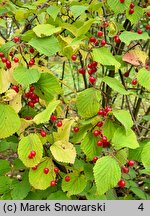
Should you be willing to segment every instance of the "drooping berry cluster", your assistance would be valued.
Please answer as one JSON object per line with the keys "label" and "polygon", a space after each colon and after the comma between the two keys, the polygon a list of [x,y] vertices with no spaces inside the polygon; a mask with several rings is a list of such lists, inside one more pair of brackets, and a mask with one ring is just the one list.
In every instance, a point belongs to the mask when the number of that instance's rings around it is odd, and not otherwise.
{"label": "drooping berry cluster", "polygon": [[34,86],[30,86],[30,87],[29,91],[25,93],[25,96],[28,100],[28,106],[32,107],[33,108],[37,102],[38,104],[39,102],[39,98],[34,92]]}

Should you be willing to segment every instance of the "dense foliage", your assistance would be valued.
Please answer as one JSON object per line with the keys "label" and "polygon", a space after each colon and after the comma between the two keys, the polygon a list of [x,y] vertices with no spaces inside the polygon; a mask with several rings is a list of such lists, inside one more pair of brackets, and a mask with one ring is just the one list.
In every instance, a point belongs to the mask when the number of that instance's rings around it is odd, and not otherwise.
{"label": "dense foliage", "polygon": [[44,0],[0,0],[0,7],[0,196],[2,200],[11,199],[49,199],[114,199],[150,199],[150,181],[149,177],[150,171],[150,96],[150,39],[150,0],[144,0],[87,0],[56,1]]}

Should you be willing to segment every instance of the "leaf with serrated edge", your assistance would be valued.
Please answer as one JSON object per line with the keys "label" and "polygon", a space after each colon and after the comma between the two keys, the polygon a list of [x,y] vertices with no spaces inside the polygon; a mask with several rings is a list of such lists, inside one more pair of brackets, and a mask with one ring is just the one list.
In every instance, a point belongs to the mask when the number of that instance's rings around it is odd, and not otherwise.
{"label": "leaf with serrated edge", "polygon": [[[41,141],[38,136],[39,135],[33,134],[31,134],[27,136],[22,138],[19,143],[18,148],[18,153],[20,160],[26,165],[24,166],[31,167],[32,167],[36,165],[41,162],[43,151],[43,146]],[[29,153],[33,150],[36,151],[36,155],[33,159],[29,159],[28,157]]]}
{"label": "leaf with serrated edge", "polygon": [[113,144],[116,150],[118,150],[125,147],[133,149],[135,149],[139,147],[139,144],[136,137],[135,133],[130,129],[128,131],[124,131],[126,130],[122,127],[119,127],[115,132],[112,140],[112,144]]}
{"label": "leaf with serrated edge", "polygon": [[45,110],[35,116],[33,120],[36,124],[39,124],[44,123],[49,121],[51,115],[54,111],[60,102],[59,100],[55,101],[50,102]]}
{"label": "leaf with serrated edge", "polygon": [[120,123],[124,126],[126,130],[131,129],[132,125],[133,127],[133,122],[131,116],[129,112],[125,110],[115,110],[117,111],[113,111],[113,114]]}
{"label": "leaf with serrated edge", "polygon": [[74,120],[72,119],[65,119],[63,120],[62,121],[62,126],[58,128],[57,132],[54,132],[54,137],[55,141],[63,140],[67,142],[68,140],[69,142],[69,139],[71,127],[74,122]]}
{"label": "leaf with serrated edge", "polygon": [[[80,193],[85,189],[87,182],[85,175],[81,174],[81,175],[78,173],[69,173],[71,174],[67,174],[66,176],[65,175],[62,181],[62,189],[65,193],[67,190],[67,195],[69,196],[78,194]],[[67,176],[71,177],[70,178],[70,181],[68,182],[65,181],[65,177]]]}
{"label": "leaf with serrated edge", "polygon": [[65,163],[69,163],[73,164],[75,160],[76,155],[76,151],[74,146],[69,142],[64,141],[62,140],[63,141],[58,141],[56,142],[52,145],[51,145],[50,149],[52,154],[57,161]]}
{"label": "leaf with serrated edge", "polygon": [[143,163],[145,168],[146,168],[146,171],[147,169],[149,173],[150,171],[150,142],[149,142],[146,144],[145,145],[142,152],[141,157]]}
{"label": "leaf with serrated edge", "polygon": [[142,70],[141,68],[137,74],[137,80],[140,85],[144,87],[148,90],[150,91],[150,72],[144,68],[142,68]]}
{"label": "leaf with serrated edge", "polygon": [[21,122],[20,124],[20,119],[17,114],[14,110],[13,108],[8,105],[0,104],[0,139],[3,138],[4,138],[8,137],[12,135],[19,130],[20,126]]}
{"label": "leaf with serrated edge", "polygon": [[[29,174],[29,181],[32,186],[36,189],[43,190],[47,189],[50,185],[50,182],[53,180],[55,180],[55,177],[56,175],[54,171],[54,163],[53,163],[51,158],[45,157],[45,159],[44,157],[38,166],[36,170],[32,170],[32,168],[30,169]],[[44,172],[44,168],[48,168],[49,170],[49,171],[46,175]]]}
{"label": "leaf with serrated edge", "polygon": [[105,156],[99,159],[98,159],[94,167],[94,176],[96,183],[97,190],[100,196],[101,195],[102,195],[110,189],[116,186],[121,177],[121,170],[119,165],[115,159],[110,156]]}

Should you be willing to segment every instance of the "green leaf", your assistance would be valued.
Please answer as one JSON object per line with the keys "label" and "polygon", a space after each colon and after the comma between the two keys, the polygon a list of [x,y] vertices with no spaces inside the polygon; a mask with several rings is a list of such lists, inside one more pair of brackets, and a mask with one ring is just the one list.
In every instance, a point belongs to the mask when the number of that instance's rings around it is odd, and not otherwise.
{"label": "green leaf", "polygon": [[51,56],[53,55],[60,50],[60,47],[58,41],[54,36],[49,36],[51,37],[41,38],[34,38],[29,41],[28,44],[35,48],[40,54],[44,54],[46,56]]}
{"label": "green leaf", "polygon": [[142,152],[141,156],[142,162],[147,171],[150,172],[150,142],[149,142],[146,144],[145,145]]}
{"label": "green leaf", "polygon": [[130,189],[134,194],[140,198],[140,199],[144,200],[148,199],[146,197],[146,193],[145,195],[144,191],[137,187],[130,187]]}
{"label": "green leaf", "polygon": [[66,196],[66,192],[65,194],[64,192],[59,190],[59,191],[52,193],[47,197],[47,200],[68,200],[70,199]]}
{"label": "green leaf", "polygon": [[54,5],[49,5],[51,6],[47,8],[47,12],[53,19],[55,21],[60,10],[60,8],[59,7]]}
{"label": "green leaf", "polygon": [[21,125],[20,120],[16,112],[15,112],[13,108],[8,105],[0,104],[0,139],[3,138],[9,137],[10,136],[19,130],[20,126]]}
{"label": "green leaf", "polygon": [[139,84],[145,88],[150,91],[150,72],[144,68],[143,68],[139,70],[137,74],[137,80]]}
{"label": "green leaf", "polygon": [[113,111],[113,114],[120,123],[125,127],[126,131],[128,131],[133,126],[133,122],[131,116],[129,112],[125,110],[115,110],[117,111]]}
{"label": "green leaf", "polygon": [[8,177],[6,176],[0,176],[0,194],[7,193],[10,189],[12,180]]}
{"label": "green leaf", "polygon": [[68,142],[69,140],[71,127],[74,122],[74,120],[72,119],[63,119],[62,124],[63,125],[56,130],[58,131],[54,133],[54,137],[55,141],[59,141],[59,140],[63,141],[61,140]]}
{"label": "green leaf", "polygon": [[20,182],[18,182],[15,184],[11,193],[13,201],[14,200],[22,200],[27,196],[30,191],[31,185],[30,187],[28,176],[28,172],[25,172],[25,173],[22,178],[22,181]]}
{"label": "green leaf", "polygon": [[128,95],[130,93],[126,91],[124,87],[119,81],[119,80],[116,79],[111,77],[106,76],[106,77],[103,78],[103,81],[111,88],[115,91],[116,91],[121,94],[126,95]]}
{"label": "green leaf", "polygon": [[[50,182],[53,180],[55,180],[55,177],[56,175],[54,171],[54,165],[51,159],[52,158],[45,157],[45,159],[44,157],[38,166],[36,170],[34,170],[31,168],[29,172],[29,181],[30,183],[35,189],[44,190],[49,187],[50,187]],[[48,168],[49,170],[49,171],[46,175],[43,170],[45,169],[43,168]]]}
{"label": "green leaf", "polygon": [[84,164],[84,173],[86,177],[87,181],[93,181],[94,177],[93,172],[93,164],[86,164],[88,163]]}
{"label": "green leaf", "polygon": [[54,111],[60,102],[59,100],[55,100],[57,101],[53,101],[49,103],[45,110],[41,112],[34,117],[33,122],[36,122],[34,123],[39,124],[44,123],[49,121],[51,115]]}
{"label": "green leaf", "polygon": [[98,62],[103,65],[110,66],[115,66],[116,69],[120,68],[121,65],[120,62],[118,62],[112,54],[107,47],[103,47],[99,48],[93,49],[93,60],[97,61]]}
{"label": "green leaf", "polygon": [[56,27],[52,25],[48,24],[42,24],[35,26],[33,29],[33,30],[38,37],[50,36],[54,34],[55,33],[57,33],[62,30],[61,29],[60,27]]}
{"label": "green leaf", "polygon": [[98,146],[97,145],[98,138],[93,136],[94,135],[90,132],[88,132],[84,138],[81,144],[81,148],[82,150],[89,160],[92,160],[94,156],[99,155],[102,150],[102,148]]}
{"label": "green leaf", "polygon": [[127,131],[124,131],[126,130],[122,127],[119,127],[115,132],[113,137],[112,142],[113,143],[116,150],[118,150],[125,147],[133,149],[135,149],[139,147],[139,143],[138,142],[135,134],[131,129]]}
{"label": "green leaf", "polygon": [[34,86],[35,88],[35,92],[40,98],[45,100],[50,101],[54,98],[54,96],[62,93],[62,90],[56,77],[53,75],[49,73],[42,73],[40,78],[37,83],[36,82]]}
{"label": "green leaf", "polygon": [[10,82],[7,75],[6,71],[1,69],[0,74],[0,94],[1,94],[7,91],[10,85]]}
{"label": "green leaf", "polygon": [[86,196],[88,200],[106,200],[106,196],[104,195],[100,195],[98,194],[97,189],[95,185],[93,185],[93,187],[89,190],[87,192]]}
{"label": "green leaf", "polygon": [[[79,94],[77,97],[76,106],[77,104],[78,113],[81,117],[85,118],[89,118],[92,117],[97,114],[100,105],[99,105],[101,98],[100,91],[93,88],[89,88],[85,90],[80,93]],[[89,104],[89,100],[90,98],[90,102]]]}
{"label": "green leaf", "polygon": [[70,7],[70,9],[75,19],[83,13],[85,12],[85,11],[88,7],[89,6],[79,5],[74,5]]}
{"label": "green leaf", "polygon": [[77,31],[77,37],[82,36],[80,35],[85,35],[88,31],[93,23],[94,23],[94,19],[89,19],[89,20],[85,22],[82,26],[83,27],[80,27]]}
{"label": "green leaf", "polygon": [[[24,164],[28,167],[32,167],[36,165],[41,162],[43,150],[43,146],[39,137],[37,137],[39,136],[35,134],[31,134],[27,136],[22,138],[19,143],[18,147],[18,151],[19,157]],[[33,150],[36,151],[36,155],[33,159],[29,159],[28,157],[29,153]]]}
{"label": "green leaf", "polygon": [[[62,184],[62,189],[65,193],[67,190],[67,195],[69,196],[78,194],[82,192],[86,186],[87,183],[85,175],[77,173],[70,173],[63,177]],[[65,181],[65,178],[66,176],[70,176],[70,181],[68,182]]]}
{"label": "green leaf", "polygon": [[14,70],[13,77],[19,84],[23,86],[23,88],[27,88],[29,85],[38,81],[40,77],[40,72],[39,74],[38,70],[34,69],[28,69],[24,67],[20,66],[18,67]]}
{"label": "green leaf", "polygon": [[92,124],[87,124],[89,125],[84,125],[80,127],[79,126],[79,131],[77,133],[73,133],[73,137],[71,138],[71,142],[74,143],[80,143],[83,139],[85,136],[87,132],[87,130],[91,129],[92,128]]}
{"label": "green leaf", "polygon": [[117,128],[117,126],[112,120],[108,119],[107,118],[103,126],[103,135],[105,135],[109,141],[110,140],[111,140]]}
{"label": "green leaf", "polygon": [[98,159],[94,167],[94,176],[96,183],[97,190],[100,196],[101,195],[102,195],[110,189],[116,186],[121,177],[121,170],[119,166],[119,165],[115,159],[110,156],[105,156],[99,159]]}
{"label": "green leaf", "polygon": [[125,147],[124,149],[119,150],[116,154],[115,156],[118,160],[119,165],[122,166],[127,163],[128,151]]}
{"label": "green leaf", "polygon": [[129,21],[130,19],[131,24],[135,24],[138,23],[138,22],[143,15],[144,11],[143,8],[136,5],[135,5],[134,9],[134,13],[132,14],[129,13],[129,10],[126,11],[126,17]]}
{"label": "green leaf", "polygon": [[127,46],[133,41],[138,40],[145,40],[149,39],[149,36],[147,32],[143,32],[142,34],[139,34],[135,32],[125,31],[123,31],[119,36],[119,37],[123,43],[124,42]]}
{"label": "green leaf", "polygon": [[7,56],[9,52],[10,49],[14,46],[15,46],[15,43],[11,41],[8,42],[4,44],[0,47],[0,52],[4,53],[5,56]]}
{"label": "green leaf", "polygon": [[8,161],[6,160],[0,160],[0,175],[3,175],[10,171],[10,165]]}
{"label": "green leaf", "polygon": [[118,14],[118,13],[122,13],[123,12],[127,9],[129,9],[129,6],[131,2],[130,0],[125,0],[124,3],[120,3],[120,1],[118,0],[112,0],[114,1],[110,0],[107,0],[107,3],[109,6],[114,12]]}
{"label": "green leaf", "polygon": [[73,164],[75,160],[76,155],[76,151],[74,146],[69,142],[64,141],[62,140],[63,141],[58,141],[56,142],[52,145],[51,145],[50,149],[52,154],[57,161],[65,163],[69,163]]}

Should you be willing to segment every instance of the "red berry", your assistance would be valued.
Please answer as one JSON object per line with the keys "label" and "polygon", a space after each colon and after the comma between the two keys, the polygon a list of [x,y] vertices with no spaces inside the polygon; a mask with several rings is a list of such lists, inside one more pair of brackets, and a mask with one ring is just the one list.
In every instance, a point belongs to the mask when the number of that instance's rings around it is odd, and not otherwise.
{"label": "red berry", "polygon": [[103,22],[103,26],[104,28],[108,27],[109,23],[106,21]]}
{"label": "red berry", "polygon": [[120,43],[121,41],[118,35],[117,35],[113,37],[115,38],[114,39],[116,43]]}
{"label": "red berry", "polygon": [[9,60],[7,58],[3,57],[1,58],[3,63],[5,63]]}
{"label": "red berry", "polygon": [[135,5],[132,3],[130,5],[131,10],[132,9],[133,9]]}
{"label": "red berry", "polygon": [[106,106],[105,109],[106,114],[107,114],[112,111],[112,108],[110,106]]}
{"label": "red berry", "polygon": [[33,150],[30,152],[33,158],[34,157],[36,156],[36,152]]}
{"label": "red berry", "polygon": [[77,71],[81,74],[85,74],[85,72],[86,72],[84,68],[81,68]]}
{"label": "red berry", "polygon": [[56,166],[54,169],[55,174],[56,173],[60,172],[59,171],[59,170]]}
{"label": "red berry", "polygon": [[40,133],[41,136],[44,137],[47,135],[45,131],[43,130],[41,130]]}
{"label": "red berry", "polygon": [[30,85],[30,92],[33,92],[35,88],[34,88],[33,84],[31,87]]}
{"label": "red berry", "polygon": [[17,36],[13,38],[13,41],[16,43],[20,41],[20,37]]}
{"label": "red berry", "polygon": [[124,77],[129,77],[129,71],[128,71],[124,73]]}
{"label": "red berry", "polygon": [[46,174],[48,174],[49,170],[48,168],[44,168],[43,172]]}
{"label": "red berry", "polygon": [[71,57],[73,61],[76,61],[77,57],[75,54],[73,55],[71,56],[73,57]]}
{"label": "red berry", "polygon": [[12,89],[18,93],[19,91],[19,87],[15,85],[11,87],[13,88]]}
{"label": "red berry", "polygon": [[8,59],[6,62],[6,66],[8,70],[9,69],[11,68],[11,63]]}
{"label": "red berry", "polygon": [[150,16],[150,11],[146,13],[149,18]]}
{"label": "red berry", "polygon": [[94,62],[91,62],[91,66],[93,67],[97,67],[97,63],[98,64],[96,61],[92,61]]}
{"label": "red berry", "polygon": [[34,51],[34,48],[30,47],[32,48],[29,49],[30,53],[34,53],[35,49]]}
{"label": "red berry", "polygon": [[79,130],[79,128],[77,127],[75,127],[73,128],[74,132],[78,132]]}
{"label": "red berry", "polygon": [[103,32],[102,31],[98,31],[97,34],[98,37],[102,37],[103,36]]}
{"label": "red berry", "polygon": [[98,111],[98,115],[103,116],[104,114],[104,110],[102,109]]}
{"label": "red berry", "polygon": [[92,159],[93,163],[97,163],[96,162],[98,159],[98,157],[96,156]]}
{"label": "red berry", "polygon": [[4,53],[0,52],[0,58],[4,57]]}
{"label": "red berry", "polygon": [[28,107],[29,105],[32,109],[34,107],[34,103],[31,101],[29,101],[28,103]]}
{"label": "red berry", "polygon": [[65,179],[66,182],[69,182],[70,180],[70,176],[66,176]]}
{"label": "red berry", "polygon": [[50,186],[53,186],[51,187],[56,186],[56,182],[57,181],[53,180],[50,182]]}
{"label": "red berry", "polygon": [[99,131],[100,130],[95,130],[93,133],[94,136],[98,136],[100,134]]}
{"label": "red berry", "polygon": [[129,166],[134,166],[135,162],[134,160],[129,160],[128,163]]}
{"label": "red berry", "polygon": [[124,166],[123,168],[122,166],[122,172],[127,174],[129,172],[129,168]]}
{"label": "red berry", "polygon": [[54,115],[50,115],[52,116],[50,117],[51,121],[56,121],[57,119],[58,118]]}
{"label": "red berry", "polygon": [[94,43],[96,42],[96,38],[94,37],[90,37],[89,42]]}
{"label": "red berry", "polygon": [[106,41],[104,40],[105,39],[101,40],[101,46],[105,46],[106,45]]}
{"label": "red berry", "polygon": [[8,54],[12,57],[14,56],[14,53],[12,51]]}
{"label": "red berry", "polygon": [[107,142],[107,137],[106,136],[102,136],[102,141],[103,143]]}
{"label": "red berry", "polygon": [[89,81],[92,85],[93,84],[96,82],[96,78],[91,76],[89,77]]}
{"label": "red berry", "polygon": [[102,127],[103,126],[103,122],[101,121],[97,123],[97,125],[98,127]]}
{"label": "red berry", "polygon": [[147,25],[145,26],[146,30],[150,30],[150,25]]}
{"label": "red berry", "polygon": [[141,29],[138,29],[137,32],[138,34],[142,34],[143,33]]}
{"label": "red berry", "polygon": [[35,61],[32,57],[32,60],[31,58],[28,64],[30,65],[28,66],[33,66],[35,62]]}
{"label": "red berry", "polygon": [[110,142],[106,141],[108,142],[104,142],[103,145],[104,148],[108,147],[110,144]]}
{"label": "red berry", "polygon": [[100,140],[98,140],[97,143],[98,146],[103,146],[103,142]]}
{"label": "red berry", "polygon": [[129,13],[129,14],[133,14],[134,13],[134,9],[130,8]]}
{"label": "red berry", "polygon": [[34,166],[33,168],[32,166],[32,170],[37,170],[38,166]]}
{"label": "red berry", "polygon": [[133,79],[131,83],[133,84],[131,85],[136,85],[137,84],[137,80],[135,79]]}
{"label": "red berry", "polygon": [[61,127],[62,125],[62,121],[58,121],[57,123],[57,127]]}
{"label": "red berry", "polygon": [[93,67],[91,62],[90,64],[89,62],[88,67],[88,68],[92,68]]}
{"label": "red berry", "polygon": [[121,179],[118,183],[118,186],[122,188],[124,188],[126,184],[126,182],[125,181]]}
{"label": "red berry", "polygon": [[18,63],[19,61],[20,60],[16,57],[13,59],[15,63]]}
{"label": "red berry", "polygon": [[124,3],[126,1],[124,0],[120,0],[120,3]]}

